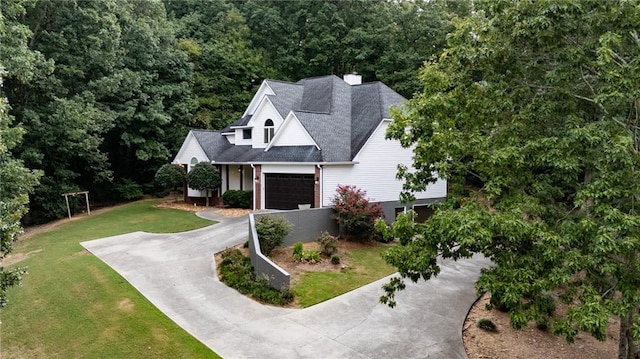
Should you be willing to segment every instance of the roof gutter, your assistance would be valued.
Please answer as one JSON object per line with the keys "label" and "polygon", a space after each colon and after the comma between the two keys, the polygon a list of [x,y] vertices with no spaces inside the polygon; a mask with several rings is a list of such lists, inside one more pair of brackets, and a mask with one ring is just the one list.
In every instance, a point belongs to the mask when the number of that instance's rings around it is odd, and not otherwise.
{"label": "roof gutter", "polygon": [[211,161],[211,163],[221,164],[238,165],[252,165],[250,166],[259,165],[303,165],[324,166],[347,165],[353,165],[361,163],[358,161],[331,162],[272,162],[268,161],[256,162],[221,162]]}

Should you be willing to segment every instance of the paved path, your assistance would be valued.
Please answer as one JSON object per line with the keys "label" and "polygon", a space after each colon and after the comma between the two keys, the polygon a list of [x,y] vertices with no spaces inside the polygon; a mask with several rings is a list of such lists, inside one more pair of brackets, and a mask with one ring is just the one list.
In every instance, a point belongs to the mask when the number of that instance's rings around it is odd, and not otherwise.
{"label": "paved path", "polygon": [[[378,303],[384,279],[306,309],[288,309],[263,305],[247,298],[218,281],[212,257],[214,253],[245,241],[247,237],[247,218],[222,219],[221,223],[194,231],[174,234],[154,234],[139,232],[84,242],[83,246],[117,271],[155,305],[179,325],[224,358],[467,358],[462,343],[461,328],[469,308],[476,298],[473,286],[481,267],[489,264],[484,258],[445,263],[438,278],[416,285],[408,282],[407,289],[397,295],[397,306],[394,310]],[[216,217],[210,212],[200,212],[201,217]]]}

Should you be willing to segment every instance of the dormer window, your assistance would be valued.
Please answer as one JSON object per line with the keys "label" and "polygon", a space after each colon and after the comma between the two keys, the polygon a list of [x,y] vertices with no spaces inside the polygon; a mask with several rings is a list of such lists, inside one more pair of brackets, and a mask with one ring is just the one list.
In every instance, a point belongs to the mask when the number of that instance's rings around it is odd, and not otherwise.
{"label": "dormer window", "polygon": [[272,120],[268,118],[265,122],[264,127],[264,143],[269,143],[273,137],[274,135],[274,124]]}
{"label": "dormer window", "polygon": [[251,139],[252,137],[252,130],[250,129],[242,129],[243,139]]}

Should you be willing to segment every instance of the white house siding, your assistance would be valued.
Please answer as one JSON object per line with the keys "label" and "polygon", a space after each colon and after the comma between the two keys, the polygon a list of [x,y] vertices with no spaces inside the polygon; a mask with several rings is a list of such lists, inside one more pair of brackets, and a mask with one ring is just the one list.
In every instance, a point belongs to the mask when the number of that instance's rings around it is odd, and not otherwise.
{"label": "white house siding", "polygon": [[[413,154],[412,150],[402,148],[399,142],[384,139],[389,122],[385,121],[379,126],[354,160],[358,164],[348,165],[325,165],[322,172],[322,181],[323,189],[322,206],[330,206],[338,185],[354,185],[366,191],[369,199],[373,201],[397,201],[402,190],[402,181],[396,179],[397,165],[402,163],[410,167]],[[417,199],[442,198],[446,196],[446,181],[441,180],[429,186],[426,191],[414,194]]]}
{"label": "white house siding", "polygon": [[295,115],[290,114],[285,121],[280,129],[276,139],[273,143],[273,146],[294,146],[315,145],[314,141],[299,121]]}
{"label": "white house siding", "polygon": [[274,128],[276,133],[283,122],[282,118],[268,98],[265,98],[257,109],[248,125],[253,126],[252,137],[252,147],[257,148],[264,148],[267,144],[264,143],[264,124],[267,119],[271,119],[274,123]]}
{"label": "white house siding", "polygon": [[276,95],[266,81],[264,81],[261,85],[247,108],[243,114],[243,116],[250,115],[254,114],[257,108],[260,104],[263,98],[268,95]]}
{"label": "white house siding", "polygon": [[259,209],[265,209],[265,174],[272,173],[279,173],[302,174],[315,174],[315,165],[295,165],[273,164],[262,164],[261,169],[260,187],[261,200],[260,198],[261,207],[263,207]]}
{"label": "white house siding", "polygon": [[[182,164],[187,166],[187,171],[191,171],[191,162],[192,158],[196,158],[200,162],[204,161],[208,161],[208,159],[201,147],[196,140],[194,136],[190,133],[185,140],[178,154],[174,159],[173,163],[178,164]],[[204,197],[207,195],[202,191],[198,191],[188,188],[188,192],[187,195],[191,197]]]}

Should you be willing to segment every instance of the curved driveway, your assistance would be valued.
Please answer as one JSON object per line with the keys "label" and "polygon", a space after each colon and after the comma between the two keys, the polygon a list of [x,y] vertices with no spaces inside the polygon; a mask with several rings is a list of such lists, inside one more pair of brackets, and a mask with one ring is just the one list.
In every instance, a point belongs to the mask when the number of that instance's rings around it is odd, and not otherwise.
{"label": "curved driveway", "polygon": [[407,283],[407,288],[397,295],[397,307],[393,309],[378,303],[384,279],[306,309],[289,309],[263,305],[247,298],[218,281],[213,260],[214,253],[247,240],[248,223],[246,218],[221,218],[206,210],[199,215],[218,220],[219,224],[193,231],[173,234],[154,234],[138,232],[81,243],[84,247],[112,267],[171,319],[224,358],[467,358],[462,344],[461,329],[468,310],[477,297],[474,291],[474,283],[482,266],[488,265],[488,261],[480,258],[455,262],[446,261],[439,276],[429,281],[417,284]]}

